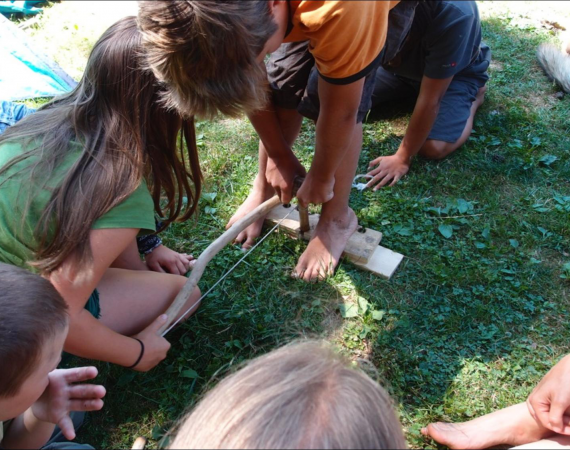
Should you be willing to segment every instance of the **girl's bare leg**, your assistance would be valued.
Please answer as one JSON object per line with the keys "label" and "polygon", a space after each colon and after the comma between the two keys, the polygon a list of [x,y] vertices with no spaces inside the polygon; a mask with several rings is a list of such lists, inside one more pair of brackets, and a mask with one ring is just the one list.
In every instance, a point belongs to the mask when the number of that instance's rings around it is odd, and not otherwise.
{"label": "girl's bare leg", "polygon": [[494,412],[464,423],[434,423],[421,430],[424,435],[430,437],[437,442],[452,449],[466,449],[473,448],[482,449],[502,445],[522,445],[534,442],[553,436],[553,432],[537,423],[531,416],[526,403],[522,403]]}
{"label": "girl's bare leg", "polygon": [[[101,322],[118,333],[129,336],[139,333],[160,315],[166,311],[187,280],[184,276],[174,275],[149,271],[130,270],[111,268],[106,271],[97,288],[99,292],[101,311]],[[200,298],[200,292],[197,287],[178,315],[180,316]]]}
{"label": "girl's bare leg", "polygon": [[522,449],[527,450],[534,449],[532,450],[545,449],[570,449],[570,436],[562,435],[557,434],[547,439],[542,440],[528,444],[516,447],[513,449]]}

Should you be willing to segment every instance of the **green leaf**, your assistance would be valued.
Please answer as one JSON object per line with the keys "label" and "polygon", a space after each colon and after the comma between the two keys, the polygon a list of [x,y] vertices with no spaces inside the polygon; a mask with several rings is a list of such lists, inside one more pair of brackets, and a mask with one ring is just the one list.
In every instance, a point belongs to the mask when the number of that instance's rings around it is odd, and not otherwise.
{"label": "green leaf", "polygon": [[203,193],[201,194],[201,198],[210,202],[213,202],[217,196],[217,192],[214,192],[210,193]]}
{"label": "green leaf", "polygon": [[189,369],[182,371],[180,375],[181,377],[186,378],[194,379],[198,378],[198,374],[195,370]]}
{"label": "green leaf", "polygon": [[373,331],[373,328],[369,326],[365,325],[364,325],[362,330],[359,335],[360,339],[365,339],[370,332]]}
{"label": "green leaf", "polygon": [[536,147],[541,145],[541,139],[538,137],[533,137],[530,142],[533,147]]}
{"label": "green leaf", "polygon": [[205,213],[210,214],[215,214],[217,212],[217,208],[212,207],[208,206],[207,205],[204,209]]}
{"label": "green leaf", "polygon": [[453,229],[451,225],[441,224],[438,228],[439,232],[447,239],[448,239],[452,236],[453,232]]}
{"label": "green leaf", "polygon": [[164,432],[161,426],[159,425],[157,425],[153,427],[151,435],[153,440],[159,440],[164,434]]}
{"label": "green leaf", "polygon": [[489,239],[490,235],[490,230],[489,228],[485,228],[482,232],[482,236],[486,239]]}
{"label": "green leaf", "polygon": [[562,269],[563,273],[560,276],[560,278],[565,279],[570,279],[570,262],[563,264]]}
{"label": "green leaf", "polygon": [[514,248],[518,248],[519,246],[519,242],[515,239],[509,239],[509,241],[510,245]]}
{"label": "green leaf", "polygon": [[470,206],[471,208],[471,203],[468,202],[463,199],[458,199],[457,202],[457,206],[459,213],[463,214],[470,210]]}
{"label": "green leaf", "polygon": [[364,298],[362,297],[358,297],[358,302],[360,311],[360,314],[364,314],[367,312],[369,305],[368,301]]}
{"label": "green leaf", "polygon": [[486,248],[486,244],[485,244],[481,242],[475,242],[474,244],[476,248],[481,249]]}
{"label": "green leaf", "polygon": [[559,159],[557,158],[559,157],[552,155],[544,155],[539,159],[539,163],[540,163],[546,166],[549,166]]}
{"label": "green leaf", "polygon": [[376,310],[372,311],[372,319],[377,321],[381,321],[385,315],[385,311],[383,310]]}
{"label": "green leaf", "polygon": [[358,309],[356,304],[340,304],[339,307],[340,312],[342,317],[345,318],[350,318],[357,317],[358,315]]}
{"label": "green leaf", "polygon": [[407,227],[404,227],[400,225],[397,225],[399,226],[394,227],[394,231],[398,234],[402,236],[411,236],[413,233],[412,229]]}

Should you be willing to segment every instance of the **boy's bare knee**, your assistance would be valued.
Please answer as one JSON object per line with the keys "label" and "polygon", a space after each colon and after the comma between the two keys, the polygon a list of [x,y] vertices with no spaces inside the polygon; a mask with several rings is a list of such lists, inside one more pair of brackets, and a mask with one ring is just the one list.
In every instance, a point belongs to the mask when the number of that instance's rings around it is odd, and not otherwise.
{"label": "boy's bare knee", "polygon": [[445,158],[452,150],[452,144],[443,141],[431,140],[427,140],[422,147],[420,151],[420,155],[428,159],[439,160]]}

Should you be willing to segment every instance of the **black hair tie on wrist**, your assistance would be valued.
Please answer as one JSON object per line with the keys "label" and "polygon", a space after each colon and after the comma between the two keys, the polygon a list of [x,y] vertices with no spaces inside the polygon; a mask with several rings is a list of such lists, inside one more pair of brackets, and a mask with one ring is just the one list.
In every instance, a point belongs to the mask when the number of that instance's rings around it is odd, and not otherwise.
{"label": "black hair tie on wrist", "polygon": [[135,340],[139,342],[141,346],[141,349],[140,354],[138,358],[134,364],[128,367],[125,368],[129,369],[132,369],[136,367],[140,362],[143,357],[145,348],[144,345],[144,344],[141,340],[137,338],[132,338]]}

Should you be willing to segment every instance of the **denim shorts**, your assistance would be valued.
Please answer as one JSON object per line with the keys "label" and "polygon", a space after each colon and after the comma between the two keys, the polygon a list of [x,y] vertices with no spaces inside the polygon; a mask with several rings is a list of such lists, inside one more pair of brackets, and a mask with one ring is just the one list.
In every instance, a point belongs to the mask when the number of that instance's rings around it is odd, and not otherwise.
{"label": "denim shorts", "polygon": [[97,290],[95,289],[89,298],[85,306],[85,309],[89,311],[96,319],[99,319],[101,314],[99,294]]}
{"label": "denim shorts", "polygon": [[26,116],[36,111],[35,109],[27,107],[23,104],[19,104],[7,101],[0,101],[0,135],[4,132],[6,128],[13,125]]}

